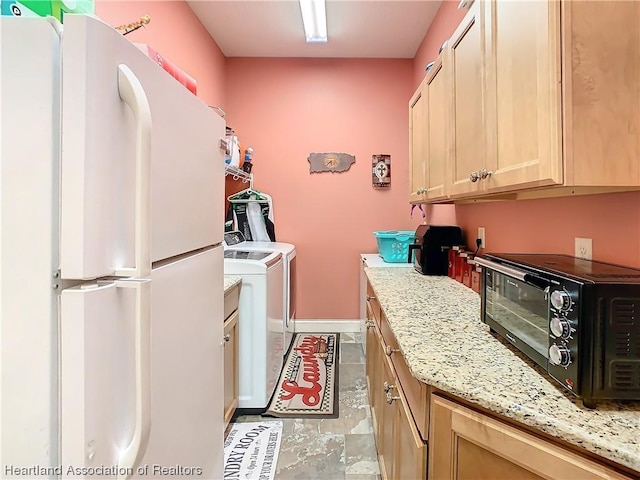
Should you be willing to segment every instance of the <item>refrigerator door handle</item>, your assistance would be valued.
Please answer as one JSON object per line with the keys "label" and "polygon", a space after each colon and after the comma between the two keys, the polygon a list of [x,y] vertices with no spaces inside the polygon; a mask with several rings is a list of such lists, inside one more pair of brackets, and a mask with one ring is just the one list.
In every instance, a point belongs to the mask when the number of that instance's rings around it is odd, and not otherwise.
{"label": "refrigerator door handle", "polygon": [[[135,336],[135,403],[136,407],[135,420],[135,427],[133,437],[130,443],[121,453],[118,462],[119,471],[126,472],[132,472],[138,465],[145,454],[149,439],[151,423],[151,360],[150,349],[151,337],[151,279],[137,279],[133,280],[122,280],[116,281],[116,288],[131,288],[136,289]],[[126,479],[130,476],[118,474],[118,480]]]}
{"label": "refrigerator door handle", "polygon": [[151,238],[150,233],[151,211],[150,205],[151,195],[150,179],[151,175],[151,143],[152,127],[151,112],[147,96],[140,81],[128,66],[121,63],[118,67],[118,85],[120,97],[132,110],[136,124],[136,175],[135,198],[135,267],[124,267],[116,270],[115,275],[125,277],[149,277],[151,268]]}

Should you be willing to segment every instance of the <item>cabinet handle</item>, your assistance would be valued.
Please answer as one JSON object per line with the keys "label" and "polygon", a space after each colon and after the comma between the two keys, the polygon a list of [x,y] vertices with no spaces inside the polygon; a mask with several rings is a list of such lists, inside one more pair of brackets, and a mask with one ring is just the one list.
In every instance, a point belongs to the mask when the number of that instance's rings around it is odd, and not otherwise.
{"label": "cabinet handle", "polygon": [[391,405],[395,400],[400,400],[400,396],[394,396],[390,393],[392,392],[387,392],[386,395],[386,400],[387,404]]}
{"label": "cabinet handle", "polygon": [[385,351],[385,352],[387,356],[391,356],[393,353],[398,352],[401,350],[399,349],[395,349],[390,346],[386,346]]}
{"label": "cabinet handle", "polygon": [[475,183],[476,182],[480,179],[480,177],[477,172],[472,172],[469,177],[471,182]]}
{"label": "cabinet handle", "polygon": [[389,393],[388,392],[397,387],[393,384],[389,384],[386,380],[383,384],[383,388],[385,393]]}
{"label": "cabinet handle", "polygon": [[372,327],[374,326],[374,322],[370,320],[366,322],[365,321],[365,325],[367,329]]}
{"label": "cabinet handle", "polygon": [[480,168],[480,178],[484,180],[485,179],[492,175],[492,172],[487,170],[486,168],[482,168],[481,170]]}
{"label": "cabinet handle", "polygon": [[229,334],[225,334],[223,338],[225,342],[229,342],[231,337],[231,335]]}
{"label": "cabinet handle", "polygon": [[368,301],[370,301],[375,299],[377,297],[368,295],[366,297],[367,302]]}

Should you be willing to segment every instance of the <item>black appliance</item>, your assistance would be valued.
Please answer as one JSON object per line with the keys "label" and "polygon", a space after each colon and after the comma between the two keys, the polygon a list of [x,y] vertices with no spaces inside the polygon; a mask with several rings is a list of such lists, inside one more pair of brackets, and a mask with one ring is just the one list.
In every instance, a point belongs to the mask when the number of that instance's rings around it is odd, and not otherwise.
{"label": "black appliance", "polygon": [[[453,246],[463,244],[462,229],[458,226],[421,225],[417,227],[415,234],[415,243],[410,245],[408,251],[408,263],[413,262],[415,270],[424,275],[448,275],[448,250]],[[415,253],[412,260],[412,252],[416,252]]]}
{"label": "black appliance", "polygon": [[483,283],[481,293],[481,309],[482,321],[548,372],[550,376],[575,395],[581,398],[585,406],[594,409],[598,400],[640,400],[640,270],[606,263],[586,260],[564,255],[540,254],[486,254],[474,260],[483,267]]}

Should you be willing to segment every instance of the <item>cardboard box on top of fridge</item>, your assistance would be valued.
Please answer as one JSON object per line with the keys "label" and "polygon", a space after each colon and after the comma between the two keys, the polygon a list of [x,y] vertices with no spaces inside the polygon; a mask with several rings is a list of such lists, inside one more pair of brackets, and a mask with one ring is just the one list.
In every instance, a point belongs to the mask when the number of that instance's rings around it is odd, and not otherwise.
{"label": "cardboard box on top of fridge", "polygon": [[0,0],[0,12],[2,15],[15,16],[53,16],[64,24],[64,15],[67,13],[74,13],[93,14],[95,11],[94,0]]}
{"label": "cardboard box on top of fridge", "polygon": [[159,53],[147,44],[139,43],[135,43],[135,45],[166,71],[193,93],[196,94],[196,80],[175,64]]}

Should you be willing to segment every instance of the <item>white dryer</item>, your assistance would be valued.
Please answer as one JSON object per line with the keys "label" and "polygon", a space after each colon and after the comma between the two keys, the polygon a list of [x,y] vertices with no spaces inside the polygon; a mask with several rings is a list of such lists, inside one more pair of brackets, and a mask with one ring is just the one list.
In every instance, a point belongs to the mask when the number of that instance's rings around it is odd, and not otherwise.
{"label": "white dryer", "polygon": [[224,249],[224,273],[242,277],[239,302],[239,399],[238,408],[252,411],[265,410],[274,392],[283,364],[283,276],[283,259],[281,253],[273,251],[230,249]]}
{"label": "white dryer", "polygon": [[246,241],[244,235],[238,231],[224,233],[224,248],[228,250],[269,251],[280,252],[283,257],[283,305],[284,355],[286,355],[291,345],[295,331],[296,299],[296,250],[295,245],[289,243],[277,242],[262,242]]}

